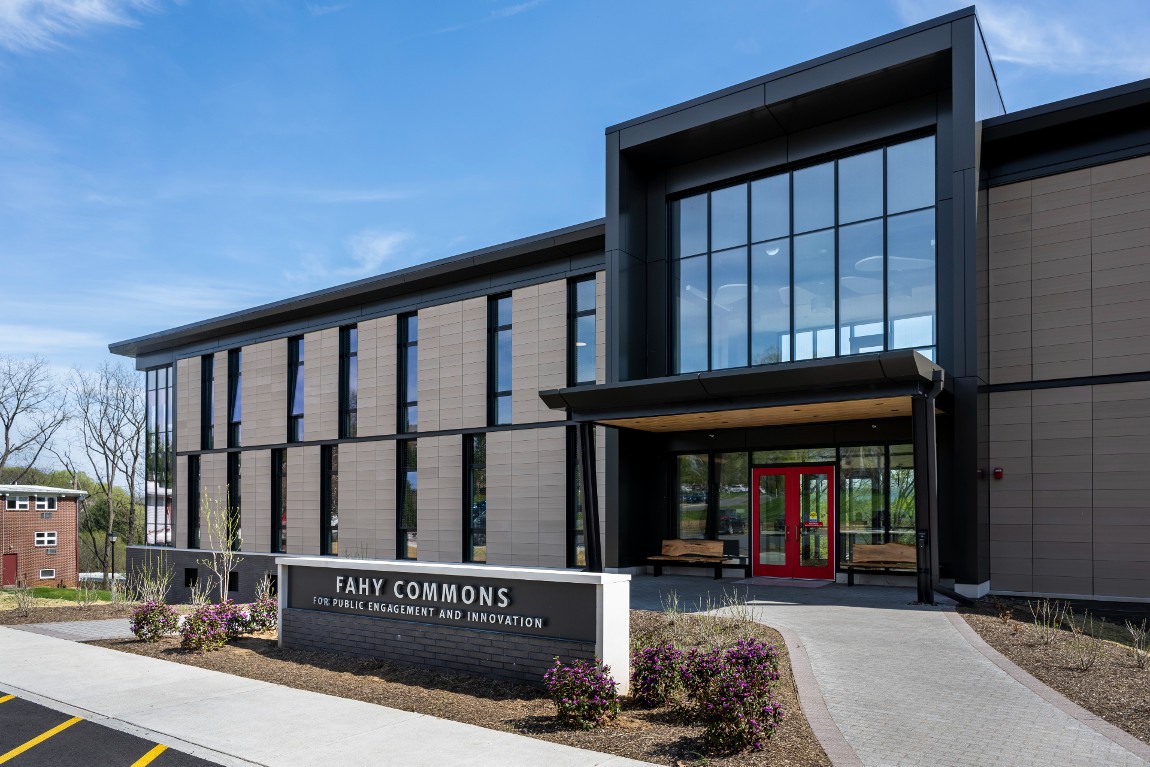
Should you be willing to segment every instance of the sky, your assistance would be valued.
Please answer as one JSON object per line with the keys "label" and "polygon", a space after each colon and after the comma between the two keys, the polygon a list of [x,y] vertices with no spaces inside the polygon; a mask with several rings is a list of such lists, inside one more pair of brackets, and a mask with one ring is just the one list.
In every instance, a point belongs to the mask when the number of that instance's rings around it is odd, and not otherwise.
{"label": "sky", "polygon": [[[107,344],[283,298],[600,217],[604,210],[604,130],[607,126],[866,40],[970,4],[943,0],[694,0],[435,0],[0,0],[0,285],[0,354],[46,356],[56,368],[94,367],[111,358]],[[992,2],[977,4],[1009,112],[1150,76],[1150,4],[1142,0]]]}

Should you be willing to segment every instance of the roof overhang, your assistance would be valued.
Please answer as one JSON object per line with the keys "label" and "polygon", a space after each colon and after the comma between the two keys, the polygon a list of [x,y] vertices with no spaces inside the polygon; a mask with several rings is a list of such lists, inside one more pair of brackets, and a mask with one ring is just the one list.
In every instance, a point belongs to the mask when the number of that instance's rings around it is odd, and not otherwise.
{"label": "roof overhang", "polygon": [[705,372],[609,384],[584,385],[540,392],[540,396],[551,409],[568,409],[573,420],[647,431],[684,431],[704,429],[744,428],[818,422],[862,420],[910,416],[911,396],[927,392],[939,367],[912,349],[839,358],[815,360],[756,368]]}

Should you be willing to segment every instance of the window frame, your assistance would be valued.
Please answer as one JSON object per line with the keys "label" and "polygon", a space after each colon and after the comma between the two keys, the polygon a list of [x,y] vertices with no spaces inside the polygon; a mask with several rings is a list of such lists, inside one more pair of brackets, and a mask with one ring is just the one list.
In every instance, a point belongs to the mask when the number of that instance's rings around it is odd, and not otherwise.
{"label": "window frame", "polygon": [[39,571],[39,580],[51,580],[56,578],[56,568],[40,568]]}
{"label": "window frame", "polygon": [[35,510],[40,511],[55,511],[58,507],[57,496],[35,496]]}
{"label": "window frame", "polygon": [[[477,432],[463,435],[464,480],[463,485],[463,561],[468,563],[487,564],[487,527],[486,432]],[[476,469],[482,469],[484,473],[483,525],[481,531],[475,524]],[[478,532],[484,536],[484,556],[481,560],[475,557],[475,536]],[[482,463],[477,463],[478,446],[482,440]]]}
{"label": "window frame", "polygon": [[242,441],[242,349],[230,349],[228,353],[228,373],[227,448],[240,448]]}
{"label": "window frame", "polygon": [[[568,283],[568,323],[567,356],[568,386],[596,383],[598,376],[597,343],[598,324],[597,313],[598,305],[597,282],[597,274],[571,279]],[[593,334],[594,350],[596,354],[592,367],[593,374],[591,379],[580,379],[578,375],[578,319],[589,316],[595,318]],[[593,286],[593,302],[589,309],[579,310],[577,297],[579,285],[589,283]]]}
{"label": "window frame", "polygon": [[338,493],[338,445],[321,445],[320,466],[320,556],[339,556],[338,523],[339,510]]}
{"label": "window frame", "polygon": [[[339,437],[343,439],[356,437],[358,432],[358,324],[339,327]],[[356,374],[353,379],[351,371],[353,359],[356,363]]]}
{"label": "window frame", "polygon": [[[294,443],[302,442],[304,438],[306,403],[302,401],[303,392],[298,391],[304,387],[306,371],[305,364],[306,358],[305,339],[303,335],[288,337],[288,364],[287,368],[288,384],[288,394],[286,406],[287,443]],[[298,394],[301,398],[301,409],[297,414],[294,410],[294,405]]]}
{"label": "window frame", "polygon": [[[397,338],[398,354],[397,377],[397,433],[404,434],[418,433],[418,409],[419,393],[418,389],[419,325],[418,312],[399,314],[397,321]],[[408,385],[409,372],[409,351],[414,348],[416,368],[416,390],[413,400]],[[408,417],[414,412],[415,416],[414,421]]]}
{"label": "window frame", "polygon": [[[413,560],[408,554],[407,539],[408,533],[415,533],[416,547],[416,561],[418,557],[418,452],[417,441],[413,439],[395,440],[396,454],[396,558],[402,560]],[[416,478],[412,510],[415,522],[415,527],[406,527],[403,523],[406,510],[405,505],[407,486],[407,476],[409,472],[415,472]],[[409,445],[416,456],[415,468],[409,468],[407,457]]]}
{"label": "window frame", "polygon": [[[512,403],[513,388],[505,390],[498,389],[499,372],[499,339],[501,333],[507,332],[513,341],[513,319],[503,326],[499,324],[498,316],[500,301],[507,300],[513,312],[513,296],[511,292],[507,292],[488,296],[488,324],[487,379],[488,394],[487,401],[487,426],[499,426],[512,424],[514,420],[513,410],[506,422],[499,419],[499,402],[505,398]],[[507,372],[513,375],[513,370]]]}
{"label": "window frame", "polygon": [[288,473],[286,448],[273,448],[271,452],[271,529],[270,552],[275,553],[286,553],[287,509],[287,483]]}
{"label": "window frame", "polygon": [[58,531],[34,531],[34,548],[50,548],[58,546]]}
{"label": "window frame", "polygon": [[30,508],[30,500],[32,496],[26,495],[7,495],[5,505],[6,511],[28,511]]}
{"label": "window frame", "polygon": [[210,450],[214,448],[214,354],[201,355],[200,406],[201,450]]}

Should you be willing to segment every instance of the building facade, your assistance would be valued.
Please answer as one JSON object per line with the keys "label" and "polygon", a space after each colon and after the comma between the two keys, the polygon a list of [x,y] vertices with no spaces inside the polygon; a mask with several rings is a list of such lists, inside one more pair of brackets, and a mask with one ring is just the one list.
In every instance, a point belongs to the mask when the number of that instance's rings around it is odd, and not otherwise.
{"label": "building facade", "polygon": [[563,567],[643,568],[665,538],[720,538],[759,575],[830,579],[918,579],[920,589],[1150,600],[1150,518],[1141,463],[1150,435],[1150,242],[1150,84],[1138,83],[1008,115],[972,8],[943,17],[606,129],[606,218],[113,345],[148,374],[155,543],[167,543],[189,586],[202,550],[236,545],[248,560],[239,591],[279,553]]}
{"label": "building facade", "polygon": [[88,495],[84,491],[28,485],[0,485],[0,550],[2,558],[0,585],[11,586],[21,584],[29,586],[74,586],[78,584],[79,551],[77,506],[79,499]]}

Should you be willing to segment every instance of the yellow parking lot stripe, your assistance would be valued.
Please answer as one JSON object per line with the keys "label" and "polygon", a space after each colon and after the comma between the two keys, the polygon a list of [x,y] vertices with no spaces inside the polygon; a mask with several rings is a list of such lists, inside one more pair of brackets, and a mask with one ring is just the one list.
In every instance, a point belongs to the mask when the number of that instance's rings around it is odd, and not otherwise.
{"label": "yellow parking lot stripe", "polygon": [[15,698],[15,696],[10,694],[6,695],[0,696],[0,703],[2,703],[6,702]]}
{"label": "yellow parking lot stripe", "polygon": [[130,766],[132,767],[145,767],[150,763],[168,748],[166,745],[158,744]]}
{"label": "yellow parking lot stripe", "polygon": [[4,764],[24,752],[82,720],[80,717],[74,717],[32,739],[0,756],[0,764]]}

